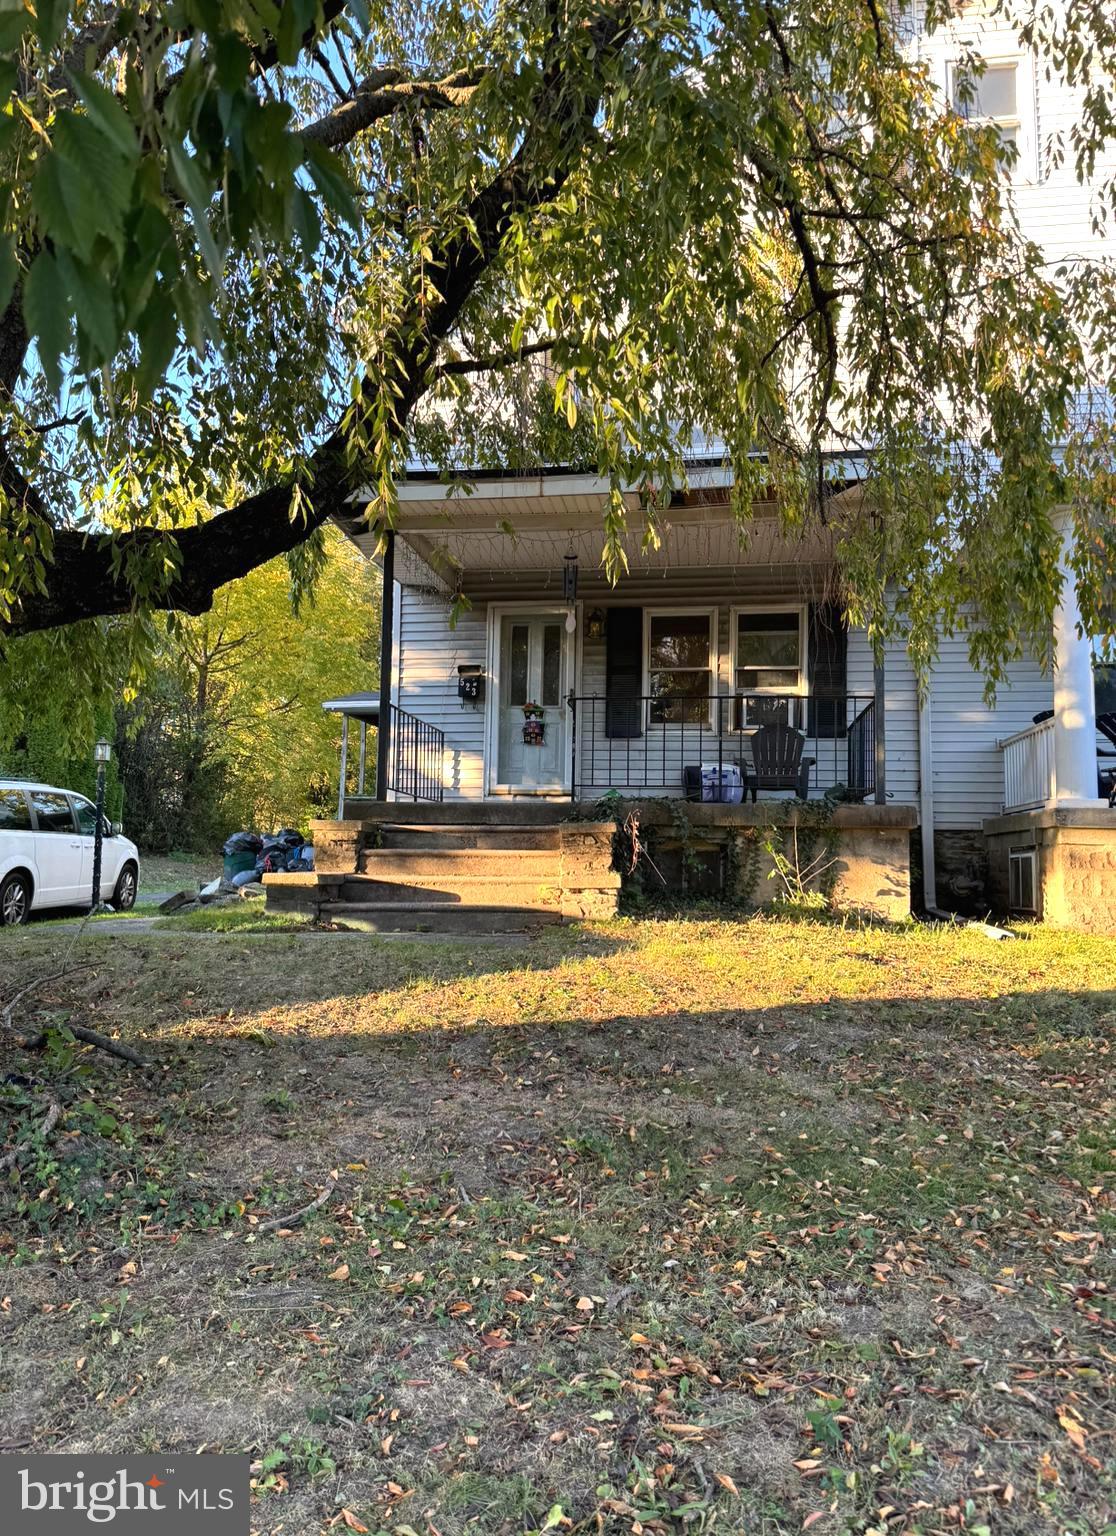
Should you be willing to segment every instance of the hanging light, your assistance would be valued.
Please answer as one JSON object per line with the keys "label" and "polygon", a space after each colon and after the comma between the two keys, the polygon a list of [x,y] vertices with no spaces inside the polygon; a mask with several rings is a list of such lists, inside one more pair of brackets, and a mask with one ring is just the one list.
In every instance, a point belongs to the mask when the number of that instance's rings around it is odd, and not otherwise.
{"label": "hanging light", "polygon": [[563,601],[571,604],[576,601],[578,584],[578,573],[577,554],[572,550],[564,556],[563,575]]}

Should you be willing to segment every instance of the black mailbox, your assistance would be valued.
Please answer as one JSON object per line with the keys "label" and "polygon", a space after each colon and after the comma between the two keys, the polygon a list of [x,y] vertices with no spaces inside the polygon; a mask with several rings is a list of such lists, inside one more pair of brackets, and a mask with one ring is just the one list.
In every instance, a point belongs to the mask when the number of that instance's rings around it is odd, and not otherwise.
{"label": "black mailbox", "polygon": [[462,703],[467,703],[477,706],[484,700],[484,672],[481,667],[474,665],[458,665],[458,696]]}

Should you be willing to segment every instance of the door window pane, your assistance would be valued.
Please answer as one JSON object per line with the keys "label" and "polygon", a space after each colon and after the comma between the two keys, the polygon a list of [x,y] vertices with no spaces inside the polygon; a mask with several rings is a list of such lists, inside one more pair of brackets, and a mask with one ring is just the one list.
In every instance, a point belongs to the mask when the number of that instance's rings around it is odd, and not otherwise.
{"label": "door window pane", "polygon": [[30,796],[39,832],[75,833],[75,825],[69,802],[65,795],[39,791],[31,791]]}
{"label": "door window pane", "polygon": [[31,831],[30,814],[25,796],[22,790],[5,789],[0,791],[0,831]]}
{"label": "door window pane", "polygon": [[79,830],[82,835],[91,837],[95,835],[96,827],[96,809],[89,801],[74,797],[73,804],[78,823]]}
{"label": "door window pane", "polygon": [[516,624],[511,627],[509,672],[510,678],[508,702],[513,705],[521,705],[528,702],[529,627],[524,624]]}
{"label": "door window pane", "polygon": [[543,632],[542,685],[540,703],[547,705],[558,705],[560,701],[562,637],[562,627],[558,624],[545,624]]}

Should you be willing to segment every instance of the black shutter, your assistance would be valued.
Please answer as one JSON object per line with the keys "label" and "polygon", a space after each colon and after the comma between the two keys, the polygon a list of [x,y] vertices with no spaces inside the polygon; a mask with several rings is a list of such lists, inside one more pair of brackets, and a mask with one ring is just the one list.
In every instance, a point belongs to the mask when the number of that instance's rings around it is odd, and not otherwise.
{"label": "black shutter", "polygon": [[610,738],[633,738],[642,736],[643,611],[640,607],[612,607],[607,610],[606,627],[606,694],[605,735]]}
{"label": "black shutter", "polygon": [[845,737],[847,730],[846,696],[847,690],[847,628],[842,607],[835,603],[810,604],[808,630],[808,674],[810,693],[807,734],[816,739],[836,739]]}

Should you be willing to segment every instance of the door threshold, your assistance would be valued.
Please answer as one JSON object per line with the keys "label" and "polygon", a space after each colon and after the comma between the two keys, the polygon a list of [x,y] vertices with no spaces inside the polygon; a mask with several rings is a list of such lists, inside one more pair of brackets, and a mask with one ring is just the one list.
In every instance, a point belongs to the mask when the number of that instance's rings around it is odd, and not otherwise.
{"label": "door threshold", "polygon": [[524,788],[497,786],[489,790],[487,798],[501,799],[516,798],[571,800],[571,794],[563,789],[546,789]]}

